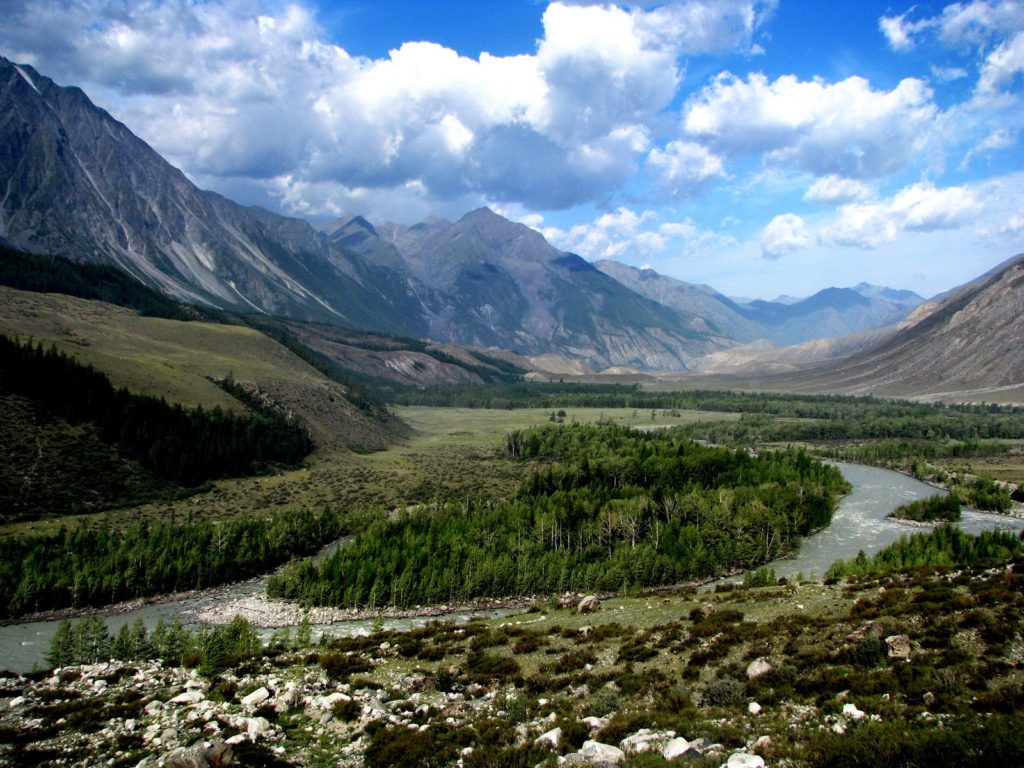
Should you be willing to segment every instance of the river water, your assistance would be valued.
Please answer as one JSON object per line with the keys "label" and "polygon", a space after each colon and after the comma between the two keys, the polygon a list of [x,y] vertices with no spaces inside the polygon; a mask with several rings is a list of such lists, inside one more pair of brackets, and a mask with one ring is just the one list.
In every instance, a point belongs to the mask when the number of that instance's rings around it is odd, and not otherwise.
{"label": "river water", "polygon": [[[859,550],[872,554],[915,529],[886,519],[888,514],[900,504],[939,493],[935,488],[893,471],[839,462],[838,466],[853,488],[852,493],[842,499],[829,527],[806,539],[797,553],[769,564],[779,576],[793,577],[801,573],[808,578],[821,577],[834,560],[853,558]],[[59,622],[43,621],[0,626],[0,668],[23,673],[45,665],[45,655]],[[266,576],[222,589],[215,593],[147,606],[125,613],[106,616],[108,625],[115,634],[122,625],[141,618],[150,629],[161,619],[169,622],[183,612],[218,604],[266,590]],[[988,529],[1024,531],[1024,520],[992,514],[965,511],[960,526],[973,534]],[[407,629],[439,618],[462,623],[475,615],[497,615],[498,611],[476,613],[462,612],[436,617],[384,619],[384,629]],[[373,621],[359,620],[314,627],[314,636],[326,634],[335,636],[369,634]],[[268,637],[271,630],[260,630]]]}

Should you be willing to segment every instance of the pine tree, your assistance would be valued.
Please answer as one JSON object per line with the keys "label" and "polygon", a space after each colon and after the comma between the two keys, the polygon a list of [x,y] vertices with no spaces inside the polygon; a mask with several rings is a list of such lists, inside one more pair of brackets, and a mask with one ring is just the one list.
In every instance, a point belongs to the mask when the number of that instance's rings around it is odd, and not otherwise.
{"label": "pine tree", "polygon": [[62,667],[74,663],[74,642],[73,629],[70,620],[65,619],[59,625],[50,643],[50,647],[46,657],[47,664],[53,668]]}

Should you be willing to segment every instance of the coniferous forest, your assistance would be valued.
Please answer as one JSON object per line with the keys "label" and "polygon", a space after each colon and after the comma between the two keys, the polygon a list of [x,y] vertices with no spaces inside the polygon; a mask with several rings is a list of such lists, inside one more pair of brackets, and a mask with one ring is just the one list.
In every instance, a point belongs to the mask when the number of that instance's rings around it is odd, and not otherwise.
{"label": "coniferous forest", "polygon": [[509,456],[521,460],[541,458],[556,462],[550,469],[533,474],[515,497],[503,502],[465,500],[422,507],[393,519],[378,520],[327,559],[296,563],[270,578],[269,594],[313,603],[346,606],[404,605],[577,590],[615,590],[674,583],[756,566],[790,550],[802,536],[830,521],[837,498],[849,488],[837,469],[816,462],[801,450],[786,450],[754,457],[745,452],[702,446],[668,432],[644,433],[617,426],[554,426],[510,433],[505,447]]}
{"label": "coniferous forest", "polygon": [[247,517],[219,523],[208,520],[149,523],[142,521],[123,531],[102,527],[79,526],[49,535],[0,538],[0,617],[11,617],[44,610],[102,605],[136,597],[210,587],[259,575],[294,557],[312,554],[322,545],[347,533],[351,520],[335,511],[325,510],[319,513],[293,511],[266,518]]}
{"label": "coniferous forest", "polygon": [[213,478],[249,474],[265,463],[295,464],[313,450],[313,442],[303,425],[269,410],[246,415],[235,415],[216,408],[209,410],[167,404],[163,399],[133,394],[124,389],[115,389],[104,374],[79,363],[53,347],[47,350],[40,345],[24,344],[0,335],[0,393],[21,396],[35,402],[44,419],[61,419],[70,424],[94,423],[103,442],[116,446],[122,456],[133,459],[158,476],[182,486],[195,486]]}

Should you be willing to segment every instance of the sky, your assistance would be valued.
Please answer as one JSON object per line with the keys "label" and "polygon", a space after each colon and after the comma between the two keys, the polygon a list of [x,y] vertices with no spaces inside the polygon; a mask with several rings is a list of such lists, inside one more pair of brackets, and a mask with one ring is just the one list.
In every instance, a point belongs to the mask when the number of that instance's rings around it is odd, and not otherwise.
{"label": "sky", "polygon": [[482,205],[542,232],[554,245],[592,260],[610,258],[742,297],[805,296],[826,287],[867,283],[910,289],[928,297],[962,284],[1024,249],[1024,0],[967,0],[958,3],[785,0],[690,0],[627,3],[521,0],[278,2],[272,0],[0,0],[0,55],[35,67],[62,85],[76,85],[205,189],[322,224],[346,213],[409,224],[434,216],[454,219]]}

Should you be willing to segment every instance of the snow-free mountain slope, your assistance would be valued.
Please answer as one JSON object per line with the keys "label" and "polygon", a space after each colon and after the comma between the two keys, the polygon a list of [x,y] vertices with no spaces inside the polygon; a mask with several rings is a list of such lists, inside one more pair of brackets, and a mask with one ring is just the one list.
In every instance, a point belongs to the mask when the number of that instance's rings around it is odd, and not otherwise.
{"label": "snow-free mountain slope", "polygon": [[260,311],[382,329],[413,335],[423,330],[415,298],[406,294],[404,287],[335,245],[302,220],[281,216],[259,208],[240,206],[221,196],[201,190],[109,114],[95,106],[80,89],[60,87],[31,68],[0,59],[0,175],[7,183],[0,207],[0,237],[23,249],[118,266],[142,281],[179,298],[246,311]]}

